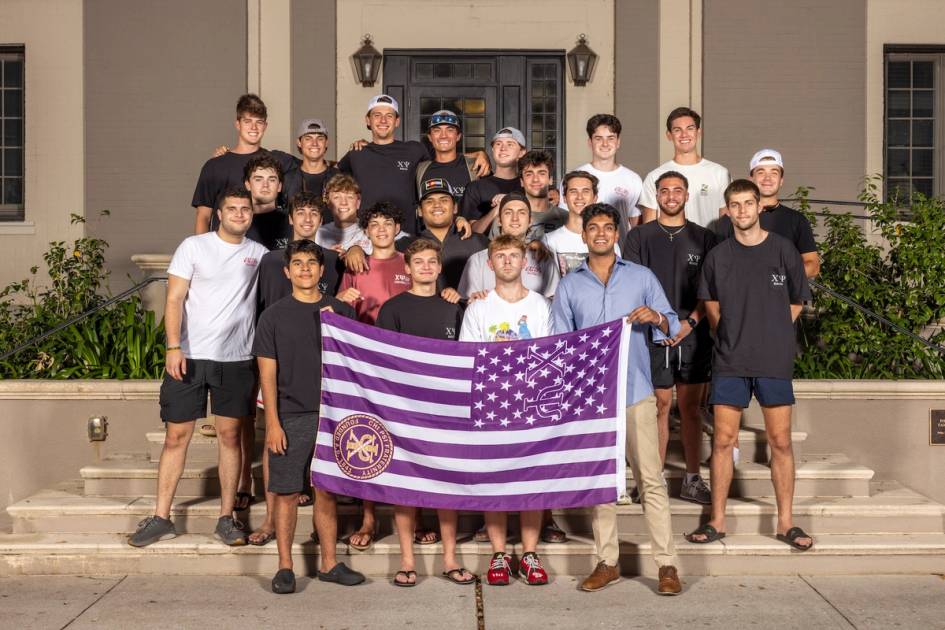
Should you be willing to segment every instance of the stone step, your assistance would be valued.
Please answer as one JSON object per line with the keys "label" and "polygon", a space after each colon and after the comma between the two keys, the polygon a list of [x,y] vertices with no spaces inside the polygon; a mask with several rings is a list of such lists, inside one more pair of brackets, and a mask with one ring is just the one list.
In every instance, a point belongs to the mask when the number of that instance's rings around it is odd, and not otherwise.
{"label": "stone step", "polygon": [[[158,464],[151,461],[147,454],[131,454],[133,455],[111,457],[99,463],[85,466],[80,469],[80,475],[84,482],[84,495],[89,496],[155,496],[156,490]],[[217,467],[215,463],[188,462],[178,484],[177,497],[192,497],[219,496],[220,491]],[[262,467],[258,461],[253,463],[253,475],[256,480],[256,485],[261,487]]]}
{"label": "stone step", "polygon": [[[806,530],[820,534],[867,533],[942,533],[944,507],[898,484],[873,482],[870,497],[799,498],[794,501],[794,522]],[[12,519],[14,533],[127,533],[133,531],[140,520],[153,513],[154,497],[89,497],[81,495],[81,483],[77,487],[43,491],[7,508]],[[731,498],[727,508],[727,528],[742,533],[772,534],[775,530],[776,508],[773,498]],[[219,498],[191,498],[178,501],[172,508],[172,515],[179,532],[208,534],[213,532],[219,512]],[[680,532],[691,531],[708,518],[709,508],[672,498],[673,530]],[[570,533],[587,534],[591,531],[590,509],[554,510],[556,522]],[[618,509],[618,531],[627,534],[643,534],[647,531],[642,509],[640,505],[620,505]],[[344,534],[360,526],[361,510],[359,505],[339,505],[339,530]],[[252,529],[260,526],[265,516],[265,505],[260,502],[251,506],[249,511],[240,516]],[[391,506],[379,505],[377,509],[380,532],[386,534],[393,531]],[[481,524],[481,514],[463,511],[460,518],[460,531],[471,532]],[[311,507],[299,509],[298,531],[311,532]],[[427,526],[436,527],[434,510],[423,510]]]}
{"label": "stone step", "polygon": [[[188,463],[207,463],[216,464],[218,460],[218,440],[214,437],[207,437],[195,431],[188,448],[187,459]],[[148,449],[149,460],[155,463],[159,461],[165,438],[165,431],[160,430],[146,433],[146,439],[148,443]],[[265,438],[265,431],[257,428],[256,435],[256,458],[261,457]]]}
{"label": "stone step", "polygon": [[[128,546],[123,535],[113,534],[0,534],[0,575],[143,575],[272,575],[277,567],[277,546],[230,548],[206,534],[187,534],[139,550]],[[769,536],[750,534],[731,535],[722,541],[706,545],[693,545],[676,536],[678,567],[684,580],[700,575],[871,574],[927,574],[940,571],[945,562],[945,533],[888,535],[818,535],[814,549],[802,554]],[[592,539],[579,537],[563,545],[540,545],[538,551],[554,579],[569,576],[584,576],[592,570],[596,560]],[[399,547],[393,535],[380,539],[368,552],[357,552],[340,543],[337,547],[338,560],[376,580],[388,580],[399,565]],[[656,571],[646,535],[621,535],[621,567],[623,574],[653,576]],[[492,551],[487,543],[464,542],[457,546],[460,563],[481,575],[485,570]],[[313,574],[318,565],[318,547],[303,534],[297,537],[293,548],[297,573]],[[441,545],[415,546],[418,573],[425,576],[438,575],[441,570]],[[520,544],[510,544],[506,550],[520,556]]]}
{"label": "stone step", "polygon": [[[748,426],[739,431],[739,438],[740,460],[746,462],[752,462],[766,464],[769,460],[765,427]],[[795,458],[803,458],[808,437],[807,432],[793,431],[792,436],[793,449]],[[675,431],[671,431],[669,436],[668,453],[682,458],[683,449],[679,433]],[[700,448],[699,462],[707,462],[712,451],[712,436],[703,432]]]}

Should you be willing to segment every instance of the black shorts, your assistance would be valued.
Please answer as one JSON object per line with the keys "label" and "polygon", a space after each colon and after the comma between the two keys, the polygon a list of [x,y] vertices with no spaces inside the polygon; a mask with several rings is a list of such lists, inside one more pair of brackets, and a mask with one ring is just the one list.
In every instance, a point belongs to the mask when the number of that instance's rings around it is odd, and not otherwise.
{"label": "black shorts", "polygon": [[310,468],[316,440],[318,425],[318,413],[281,417],[280,422],[286,437],[286,449],[282,455],[269,451],[269,476],[268,491],[279,494],[289,494],[306,491],[310,484]]}
{"label": "black shorts", "polygon": [[252,360],[226,362],[198,359],[186,359],[186,372],[181,382],[165,374],[159,394],[161,420],[165,422],[177,423],[191,421],[207,416],[207,396],[209,392],[212,413],[219,416],[239,418],[255,415],[257,387],[258,383],[256,362]]}
{"label": "black shorts", "polygon": [[716,376],[712,382],[712,392],[710,396],[709,404],[747,408],[753,394],[761,406],[782,406],[795,404],[792,380],[779,378]]}
{"label": "black shorts", "polygon": [[675,383],[690,384],[705,383],[711,381],[711,368],[713,343],[706,323],[701,324],[676,347],[665,346],[649,343],[652,386],[657,389],[672,388]]}

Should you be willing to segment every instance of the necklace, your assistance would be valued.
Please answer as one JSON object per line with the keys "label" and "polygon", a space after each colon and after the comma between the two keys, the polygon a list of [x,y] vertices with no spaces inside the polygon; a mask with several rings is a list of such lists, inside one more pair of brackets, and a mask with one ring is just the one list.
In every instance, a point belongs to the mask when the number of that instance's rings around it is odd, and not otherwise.
{"label": "necklace", "polygon": [[687,224],[685,224],[681,227],[674,231],[667,230],[658,220],[657,223],[661,230],[669,236],[670,243],[672,242],[675,235],[679,234],[683,230],[684,230]]}

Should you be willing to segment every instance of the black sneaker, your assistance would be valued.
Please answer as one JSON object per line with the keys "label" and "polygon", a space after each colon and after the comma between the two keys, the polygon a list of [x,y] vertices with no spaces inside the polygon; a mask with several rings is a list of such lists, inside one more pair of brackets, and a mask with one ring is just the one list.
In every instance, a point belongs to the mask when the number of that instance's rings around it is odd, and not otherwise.
{"label": "black sneaker", "polygon": [[144,519],[139,522],[136,532],[128,537],[128,544],[135,547],[144,547],[159,541],[175,538],[177,535],[176,530],[173,524],[170,520],[154,515]]}
{"label": "black sneaker", "polygon": [[231,516],[224,516],[219,518],[215,531],[215,536],[226,545],[233,546],[242,546],[247,544],[247,536],[242,523]]}
{"label": "black sneaker", "polygon": [[363,583],[366,580],[364,575],[347,567],[343,562],[338,562],[332,569],[327,572],[317,572],[317,578],[321,581],[337,583],[346,586],[351,586]]}
{"label": "black sneaker", "polygon": [[711,491],[701,476],[696,475],[691,482],[687,482],[684,478],[681,488],[679,497],[684,500],[703,505],[711,505]]}
{"label": "black sneaker", "polygon": [[273,593],[280,594],[290,594],[295,592],[296,588],[296,581],[294,573],[291,569],[280,569],[273,578],[271,587]]}

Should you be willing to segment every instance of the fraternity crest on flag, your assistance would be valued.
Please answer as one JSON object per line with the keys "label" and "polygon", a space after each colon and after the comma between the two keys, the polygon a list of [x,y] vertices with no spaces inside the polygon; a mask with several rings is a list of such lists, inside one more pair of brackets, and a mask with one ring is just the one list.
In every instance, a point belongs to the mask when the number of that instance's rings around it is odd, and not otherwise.
{"label": "fraternity crest on flag", "polygon": [[364,414],[353,414],[343,419],[336,427],[333,436],[333,448],[335,459],[341,472],[353,479],[361,480],[374,478],[384,472],[390,464],[393,456],[394,449],[391,436],[378,418]]}

